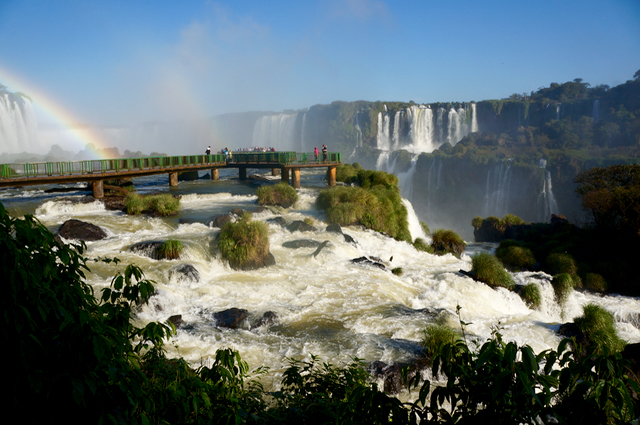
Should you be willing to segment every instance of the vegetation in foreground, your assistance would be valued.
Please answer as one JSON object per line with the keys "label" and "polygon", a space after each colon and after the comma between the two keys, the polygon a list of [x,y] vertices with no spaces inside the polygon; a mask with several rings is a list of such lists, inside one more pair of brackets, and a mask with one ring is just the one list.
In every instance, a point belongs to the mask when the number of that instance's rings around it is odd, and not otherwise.
{"label": "vegetation in foreground", "polygon": [[[338,168],[340,171],[336,174],[345,178],[347,183],[356,183],[360,186],[340,186],[321,191],[316,201],[317,208],[325,211],[329,222],[338,224],[342,226],[353,225],[361,225],[369,229],[383,233],[398,240],[411,242],[411,237],[408,226],[407,211],[401,199],[397,176],[384,172],[367,170],[346,165]],[[355,171],[350,177],[343,177],[347,174],[344,170],[350,167]]]}
{"label": "vegetation in foreground", "polygon": [[557,349],[535,354],[530,347],[504,342],[498,332],[476,352],[463,339],[442,338],[432,350],[432,376],[441,375],[448,383],[442,386],[412,381],[419,394],[414,403],[404,403],[380,391],[370,380],[361,360],[342,368],[317,361],[301,362],[292,359],[283,374],[279,391],[266,393],[237,352],[219,349],[212,365],[192,369],[184,359],[166,359],[163,341],[174,332],[170,326],[152,322],[143,327],[133,326],[134,310],[153,295],[153,282],[146,280],[138,267],[128,265],[97,298],[83,278],[87,267],[83,244],[71,247],[57,242],[52,234],[30,215],[22,219],[11,218],[0,203],[0,272],[7,278],[6,295],[0,299],[4,320],[0,335],[10,349],[8,353],[7,385],[13,390],[6,396],[8,405],[21,412],[21,421],[28,423],[90,423],[145,424],[151,423],[292,424],[349,424],[535,423],[539,418],[560,423],[594,423],[603,424],[629,422],[640,414],[633,392],[640,393],[640,386],[629,378],[626,361],[608,349],[572,351],[567,339]]}
{"label": "vegetation in foreground", "polygon": [[149,214],[159,216],[169,216],[177,213],[180,205],[180,200],[172,195],[166,194],[143,196],[136,193],[129,193],[125,199],[125,212],[130,215]]}

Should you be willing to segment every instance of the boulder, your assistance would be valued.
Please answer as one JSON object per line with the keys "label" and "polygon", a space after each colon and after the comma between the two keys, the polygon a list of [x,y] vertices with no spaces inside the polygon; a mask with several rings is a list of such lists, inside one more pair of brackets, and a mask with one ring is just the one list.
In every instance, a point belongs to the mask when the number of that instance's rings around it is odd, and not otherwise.
{"label": "boulder", "polygon": [[301,231],[316,231],[316,228],[300,220],[296,220],[286,227],[290,232]]}
{"label": "boulder", "polygon": [[200,179],[198,171],[185,171],[178,174],[178,180],[181,181],[189,181],[196,180]]}
{"label": "boulder", "polygon": [[[373,261],[365,256],[361,257],[360,257],[350,260],[353,263],[361,264],[365,264],[380,268],[380,269],[385,270],[387,270],[386,269],[385,265],[377,261]],[[377,257],[373,257],[371,258],[375,258]]]}
{"label": "boulder", "polygon": [[356,244],[356,242],[350,235],[343,233],[343,235],[345,242],[350,243]]}
{"label": "boulder", "polygon": [[226,224],[232,221],[232,218],[230,214],[221,214],[223,215],[214,216],[209,218],[206,222],[207,226],[221,228]]}
{"label": "boulder", "polygon": [[317,241],[306,239],[297,239],[299,240],[288,241],[283,243],[282,246],[286,248],[290,248],[294,249],[301,248],[316,248],[323,244],[322,243]]}
{"label": "boulder", "polygon": [[170,316],[167,321],[172,324],[173,324],[176,329],[178,328],[183,324],[182,315],[172,315],[174,316]]}
{"label": "boulder", "polygon": [[160,249],[165,242],[163,241],[147,241],[134,244],[128,249],[131,251],[146,256],[155,260],[170,259],[174,260],[179,259],[179,256],[170,258],[164,255],[160,254],[161,250]]}
{"label": "boulder", "polygon": [[273,223],[278,225],[282,227],[285,227],[287,223],[286,224],[286,220],[283,217],[279,216],[277,217],[276,217],[266,220],[269,223]]}
{"label": "boulder", "polygon": [[245,263],[240,269],[246,271],[254,270],[266,267],[275,265],[276,263],[275,257],[270,253],[272,252],[268,252],[265,256],[252,262]]}
{"label": "boulder", "polygon": [[218,327],[224,327],[232,329],[237,329],[248,316],[248,311],[243,309],[231,308],[226,310],[214,313],[213,316]]}
{"label": "boulder", "polygon": [[340,225],[336,223],[334,223],[327,226],[325,230],[328,232],[343,234],[342,229]]}
{"label": "boulder", "polygon": [[197,282],[201,279],[198,271],[193,265],[189,264],[183,264],[169,271],[169,277],[178,276],[175,278],[179,281],[190,282]]}
{"label": "boulder", "polygon": [[316,257],[329,242],[328,240],[326,241],[324,241],[316,250],[313,254],[313,257]]}
{"label": "boulder", "polygon": [[66,239],[72,239],[86,241],[91,241],[100,240],[106,238],[107,236],[106,232],[98,226],[75,219],[70,219],[63,223],[59,229],[58,234]]}
{"label": "boulder", "polygon": [[278,322],[278,317],[276,313],[271,311],[268,311],[264,313],[262,317],[261,317],[256,321],[252,327],[256,328],[264,326],[269,326]]}

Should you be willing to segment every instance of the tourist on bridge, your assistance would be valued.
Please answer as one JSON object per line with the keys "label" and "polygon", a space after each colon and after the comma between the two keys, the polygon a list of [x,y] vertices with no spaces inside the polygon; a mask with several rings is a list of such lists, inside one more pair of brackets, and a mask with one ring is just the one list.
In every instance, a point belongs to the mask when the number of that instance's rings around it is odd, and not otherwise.
{"label": "tourist on bridge", "polygon": [[205,153],[206,155],[210,155],[211,153],[211,148],[209,145],[208,148],[207,148]]}
{"label": "tourist on bridge", "polygon": [[318,163],[319,152],[317,147],[318,146],[314,147],[314,153],[315,159],[315,163]]}
{"label": "tourist on bridge", "polygon": [[323,158],[323,162],[328,162],[328,157],[327,155],[328,149],[325,143],[324,145],[323,143],[322,148]]}

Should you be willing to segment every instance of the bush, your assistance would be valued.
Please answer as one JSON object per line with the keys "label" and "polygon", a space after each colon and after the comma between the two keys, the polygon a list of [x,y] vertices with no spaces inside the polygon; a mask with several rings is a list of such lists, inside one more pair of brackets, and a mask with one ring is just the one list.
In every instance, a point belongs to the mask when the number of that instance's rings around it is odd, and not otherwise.
{"label": "bush", "polygon": [[430,235],[431,233],[429,226],[425,223],[421,221],[420,220],[420,224],[423,231],[426,235]]}
{"label": "bush", "polygon": [[168,194],[152,195],[144,197],[136,193],[129,193],[125,199],[125,212],[130,215],[137,215],[142,213],[146,213],[159,216],[169,216],[174,214],[179,210],[180,200]]}
{"label": "bush", "polygon": [[472,272],[474,275],[475,279],[491,286],[503,287],[512,290],[516,287],[512,277],[504,268],[500,261],[493,255],[486,252],[479,252],[472,257]]}
{"label": "bush", "polygon": [[528,248],[514,244],[513,245],[506,243],[506,245],[503,240],[496,251],[496,257],[508,268],[513,271],[518,271],[531,269],[536,264],[536,260],[531,250]]}
{"label": "bush", "polygon": [[566,273],[570,275],[573,281],[573,287],[580,288],[582,287],[582,283],[578,273],[578,268],[575,261],[571,255],[563,253],[551,253],[545,261],[546,270],[548,273],[553,275]]}
{"label": "bush", "polygon": [[433,254],[434,252],[433,248],[428,244],[421,238],[416,238],[413,243],[413,246],[417,249],[415,250],[426,252]]}
{"label": "bush", "polygon": [[156,255],[160,258],[172,260],[179,259],[184,247],[181,241],[169,239],[157,248]]}
{"label": "bush", "polygon": [[336,187],[321,191],[316,201],[317,208],[326,211],[328,221],[343,226],[360,224],[372,230],[386,234],[398,240],[411,241],[407,218],[407,211],[397,189],[386,189],[380,185],[367,190],[361,187]]}
{"label": "bush", "polygon": [[422,348],[423,346],[425,356],[430,357],[434,356],[438,351],[441,344],[454,344],[461,340],[460,332],[445,325],[437,325],[433,324],[427,326],[423,332],[423,337],[421,342]]}
{"label": "bush", "polygon": [[595,292],[603,293],[607,291],[608,287],[606,280],[598,273],[588,273],[585,278],[584,284],[585,288]]}
{"label": "bush", "polygon": [[540,289],[537,285],[533,283],[528,284],[523,286],[519,293],[520,296],[528,307],[532,309],[539,309],[541,305],[542,299]]}
{"label": "bush", "polygon": [[396,267],[391,270],[394,275],[398,276],[402,276],[403,274],[403,269],[400,267]]}
{"label": "bush", "polygon": [[451,230],[444,229],[440,229],[433,232],[431,246],[435,254],[440,255],[445,255],[449,253],[452,254],[459,259],[466,248],[466,244],[458,234]]}
{"label": "bush", "polygon": [[478,229],[481,227],[484,220],[482,217],[478,216],[477,216],[473,218],[471,223],[474,228],[474,229]]}
{"label": "bush", "polygon": [[271,186],[266,185],[259,188],[256,193],[258,197],[258,203],[261,205],[278,205],[287,208],[296,203],[298,199],[297,191],[286,182],[282,182]]}
{"label": "bush", "polygon": [[573,320],[577,326],[584,334],[588,342],[594,345],[598,353],[614,353],[621,352],[624,348],[626,344],[617,334],[614,318],[612,314],[603,308],[595,304],[588,304],[583,307],[583,315]]}
{"label": "bush", "polygon": [[565,304],[569,296],[574,288],[574,283],[571,277],[568,273],[562,273],[553,277],[551,284],[552,284],[557,302],[561,305]]}
{"label": "bush", "polygon": [[244,219],[235,223],[228,223],[224,225],[219,234],[218,243],[222,257],[228,261],[230,266],[235,269],[241,269],[247,267],[251,267],[260,264],[269,253],[269,242],[267,228],[264,222],[245,220]]}

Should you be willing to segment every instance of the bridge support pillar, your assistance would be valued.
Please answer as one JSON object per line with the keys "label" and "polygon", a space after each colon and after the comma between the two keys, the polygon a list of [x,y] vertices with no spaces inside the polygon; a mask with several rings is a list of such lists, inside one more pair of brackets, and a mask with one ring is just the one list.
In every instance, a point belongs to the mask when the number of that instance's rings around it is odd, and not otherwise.
{"label": "bridge support pillar", "polygon": [[247,178],[247,168],[245,167],[239,167],[239,179],[242,180],[246,180]]}
{"label": "bridge support pillar", "polygon": [[334,187],[336,184],[336,166],[329,166],[327,170],[327,177],[328,183],[330,187]]}
{"label": "bridge support pillar", "polygon": [[272,171],[272,176],[278,176],[280,173],[280,169],[278,168],[273,168]]}
{"label": "bridge support pillar", "polygon": [[216,168],[211,170],[211,180],[219,180],[219,169]]}
{"label": "bridge support pillar", "polygon": [[92,182],[93,197],[96,198],[103,198],[104,196],[104,189],[103,180],[97,180]]}
{"label": "bridge support pillar", "polygon": [[178,185],[178,173],[176,172],[173,172],[169,173],[169,181],[170,187],[177,187]]}
{"label": "bridge support pillar", "polygon": [[290,173],[288,168],[283,168],[282,171],[281,177],[281,181],[284,182],[289,183],[289,179]]}
{"label": "bridge support pillar", "polygon": [[292,171],[293,171],[292,176],[292,187],[296,189],[299,189],[300,187],[300,168],[293,168]]}

